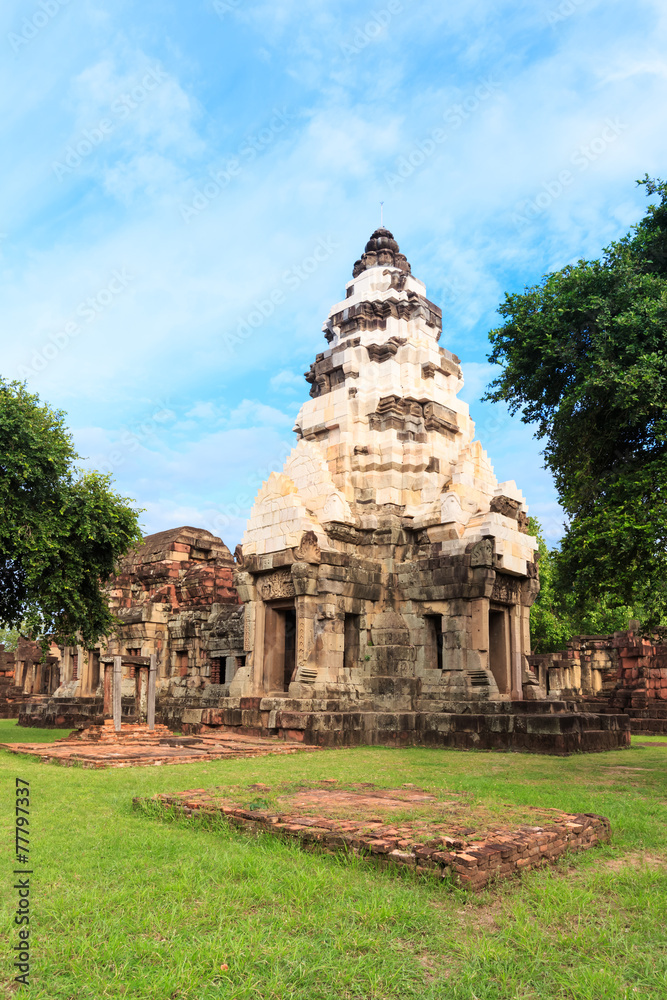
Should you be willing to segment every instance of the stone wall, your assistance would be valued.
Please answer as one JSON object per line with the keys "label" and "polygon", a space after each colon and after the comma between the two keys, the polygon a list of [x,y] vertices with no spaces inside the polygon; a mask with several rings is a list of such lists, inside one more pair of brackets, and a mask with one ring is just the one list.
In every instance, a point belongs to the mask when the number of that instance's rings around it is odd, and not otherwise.
{"label": "stone wall", "polygon": [[[103,721],[104,665],[100,658],[117,655],[147,658],[154,654],[157,659],[157,701],[161,716],[178,726],[188,704],[210,705],[228,693],[230,679],[244,659],[243,645],[233,646],[239,639],[239,601],[233,582],[234,559],[222,540],[202,529],[181,527],[146,537],[143,544],[125,558],[116,577],[107,586],[111,608],[122,623],[108,642],[101,642],[94,650],[53,646],[42,664],[40,647],[21,641],[16,659],[16,692],[11,704],[5,699],[7,711],[19,716],[21,725],[71,726],[98,725]],[[138,721],[141,667],[126,665],[123,669],[122,692],[122,719],[127,723]],[[223,636],[227,619],[236,624]],[[215,625],[213,649],[209,641]]]}
{"label": "stone wall", "polygon": [[657,632],[642,636],[639,623],[632,623],[632,629],[605,636],[578,636],[573,638],[562,652],[529,656],[529,663],[535,679],[533,694],[535,698],[553,697],[579,699],[592,710],[608,713],[623,713],[629,716],[632,730],[636,732],[667,732],[667,647],[664,634]]}

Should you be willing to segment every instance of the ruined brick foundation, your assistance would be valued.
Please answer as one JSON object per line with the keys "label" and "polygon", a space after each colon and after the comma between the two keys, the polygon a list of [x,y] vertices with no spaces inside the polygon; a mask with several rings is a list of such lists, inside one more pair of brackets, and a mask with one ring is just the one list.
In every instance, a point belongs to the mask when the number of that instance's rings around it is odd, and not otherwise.
{"label": "ruined brick foundation", "polygon": [[571,815],[554,811],[554,822],[540,826],[523,824],[518,829],[493,833],[480,842],[467,842],[444,835],[423,842],[406,830],[407,839],[401,840],[401,831],[379,821],[361,822],[333,820],[324,816],[310,818],[283,814],[273,815],[262,810],[250,811],[217,801],[215,794],[199,789],[174,795],[160,794],[149,800],[134,798],[134,808],[144,808],[149,803],[157,803],[168,813],[208,819],[219,816],[238,829],[251,833],[269,833],[300,844],[305,849],[337,854],[344,850],[381,866],[393,866],[455,884],[472,891],[482,889],[491,881],[511,877],[554,862],[568,852],[587,850],[610,840],[611,828],[607,818],[591,814]]}

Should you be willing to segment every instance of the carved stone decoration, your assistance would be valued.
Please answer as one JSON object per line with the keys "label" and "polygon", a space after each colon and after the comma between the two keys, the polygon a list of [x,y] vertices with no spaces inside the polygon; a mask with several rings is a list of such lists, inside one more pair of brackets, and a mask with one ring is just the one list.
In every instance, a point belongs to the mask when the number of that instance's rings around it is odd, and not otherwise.
{"label": "carved stone decoration", "polygon": [[321,519],[323,523],[329,522],[346,523],[350,521],[350,515],[348,506],[341,494],[335,492],[330,495],[325,504],[322,512]]}
{"label": "carved stone decoration", "polygon": [[447,493],[444,497],[441,503],[441,523],[446,524],[451,523],[466,524],[469,519],[470,514],[462,509],[460,498],[456,493]]}
{"label": "carved stone decoration", "polygon": [[356,277],[368,268],[380,265],[386,265],[394,267],[406,273],[411,273],[410,265],[404,255],[400,253],[398,244],[390,231],[384,228],[379,228],[374,232],[366,245],[364,254],[360,260],[355,263],[352,276]]}
{"label": "carved stone decoration", "polygon": [[321,563],[321,550],[318,542],[317,537],[313,531],[306,531],[302,536],[299,546],[295,551],[295,557],[297,561],[302,562],[317,564]]}
{"label": "carved stone decoration", "polygon": [[446,431],[454,433],[459,433],[459,428],[456,413],[449,408],[435,402],[429,402],[424,405],[425,426],[427,430],[435,430],[441,432]]}
{"label": "carved stone decoration", "polygon": [[297,669],[302,668],[307,662],[307,652],[312,644],[313,638],[313,626],[312,619],[307,619],[302,616],[297,619]]}
{"label": "carved stone decoration", "polygon": [[389,276],[390,280],[390,287],[399,291],[403,291],[406,284],[406,273],[398,274],[394,271],[386,270],[383,272],[383,276]]}
{"label": "carved stone decoration", "polygon": [[254,646],[255,607],[254,603],[249,603],[245,605],[244,625],[244,650],[248,652],[252,651]]}
{"label": "carved stone decoration", "polygon": [[260,597],[263,601],[267,601],[295,597],[295,590],[290,569],[281,569],[269,575],[260,578],[257,589]]}
{"label": "carved stone decoration", "polygon": [[234,559],[236,566],[240,569],[244,567],[244,562],[243,549],[241,544],[238,544],[235,549],[234,554]]}
{"label": "carved stone decoration", "polygon": [[[432,329],[437,338],[442,328],[442,312],[435,304],[422,296],[409,291],[407,299],[397,296],[387,298],[380,302],[362,301],[332,314],[330,320],[333,327],[337,328],[342,339],[348,339],[356,333],[372,331],[386,331],[388,318],[408,321],[423,320],[427,327]],[[358,338],[348,340],[349,346],[357,346]]]}
{"label": "carved stone decoration", "polygon": [[521,505],[520,501],[510,497],[501,495],[499,496],[494,496],[491,501],[490,508],[491,512],[499,513],[512,519],[517,520],[518,515]]}
{"label": "carved stone decoration", "polygon": [[458,373],[458,367],[453,361],[443,358],[440,366],[430,362],[422,364],[421,369],[423,379],[433,379],[436,374],[440,374],[448,378],[453,375]]}
{"label": "carved stone decoration", "polygon": [[370,361],[381,363],[393,357],[395,357],[400,347],[407,342],[405,338],[391,337],[385,344],[379,345],[368,345],[367,349]]}
{"label": "carved stone decoration", "polygon": [[483,567],[492,568],[493,564],[493,543],[491,539],[485,538],[475,544],[471,552],[471,567]]}
{"label": "carved stone decoration", "polygon": [[521,588],[522,582],[518,579],[506,575],[498,572],[495,580],[491,599],[496,602],[509,605],[513,605],[519,602],[521,595]]}
{"label": "carved stone decoration", "polygon": [[[305,380],[311,384],[310,397],[315,398],[328,393],[345,382],[346,374],[342,366],[333,367],[329,358],[313,363],[309,372],[304,373]],[[358,377],[358,372],[349,371],[348,376],[354,378]]]}

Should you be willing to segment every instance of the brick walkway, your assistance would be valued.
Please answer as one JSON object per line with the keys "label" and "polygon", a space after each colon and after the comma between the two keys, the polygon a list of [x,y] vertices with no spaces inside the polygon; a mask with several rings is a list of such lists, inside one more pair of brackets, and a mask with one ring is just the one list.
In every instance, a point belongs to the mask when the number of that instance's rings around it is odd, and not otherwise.
{"label": "brick walkway", "polygon": [[194,736],[176,736],[166,726],[156,725],[152,733],[145,725],[123,725],[120,735],[115,733],[112,722],[103,726],[93,727],[51,743],[23,743],[0,744],[2,748],[16,754],[38,755],[42,760],[67,766],[75,763],[87,768],[123,767],[189,763],[213,759],[254,757],[275,754],[293,754],[299,752],[318,752],[321,748],[270,738],[257,738],[228,733],[205,734]]}

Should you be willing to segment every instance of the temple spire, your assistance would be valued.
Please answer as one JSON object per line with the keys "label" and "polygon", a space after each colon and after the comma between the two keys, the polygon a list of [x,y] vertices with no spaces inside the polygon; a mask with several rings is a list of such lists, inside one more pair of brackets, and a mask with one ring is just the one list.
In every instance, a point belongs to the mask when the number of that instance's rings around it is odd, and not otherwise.
{"label": "temple spire", "polygon": [[381,266],[394,267],[406,273],[411,273],[411,268],[405,255],[401,254],[399,247],[392,234],[388,229],[381,227],[373,232],[371,238],[366,245],[364,254],[354,265],[353,274],[355,278],[364,271],[372,267]]}

